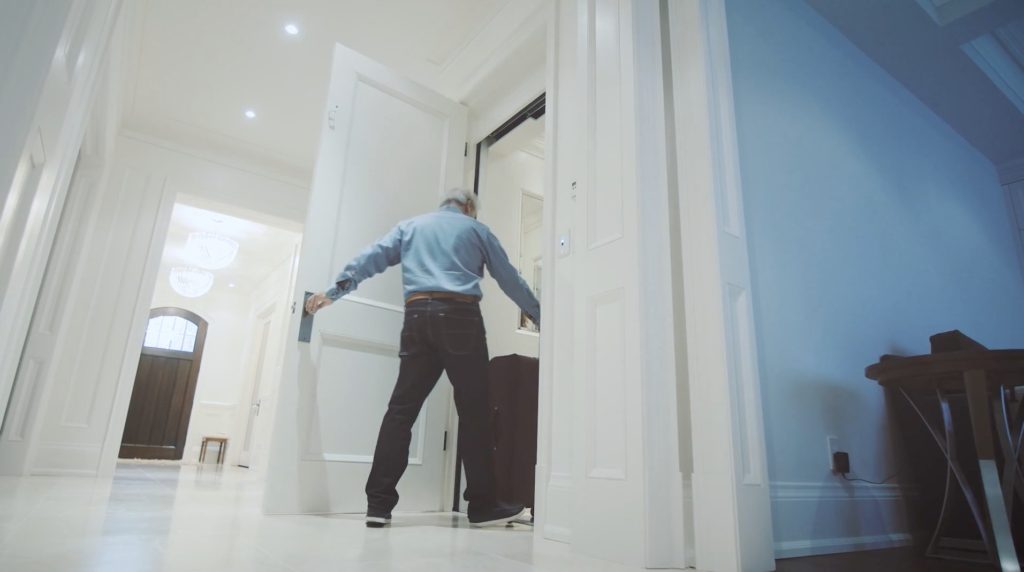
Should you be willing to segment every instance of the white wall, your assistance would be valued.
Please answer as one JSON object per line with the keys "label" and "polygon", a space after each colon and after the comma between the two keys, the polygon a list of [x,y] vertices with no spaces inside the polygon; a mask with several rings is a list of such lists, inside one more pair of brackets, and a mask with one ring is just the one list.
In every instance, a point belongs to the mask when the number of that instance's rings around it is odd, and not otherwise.
{"label": "white wall", "polygon": [[121,440],[126,409],[131,387],[120,387],[119,379],[134,379],[153,283],[148,277],[156,270],[174,196],[168,191],[166,176],[141,169],[120,155],[115,158],[108,178],[81,190],[90,196],[79,206],[84,210],[82,223],[75,229],[69,245],[74,254],[65,264],[47,273],[44,290],[52,283],[64,285],[58,292],[61,307],[55,319],[53,355],[41,379],[39,398],[25,401],[26,415],[37,419],[35,429],[25,435],[35,453],[29,456],[27,471],[33,474],[103,474],[112,468]]}
{"label": "white wall", "polygon": [[1007,210],[993,165],[804,3],[731,0],[727,3],[738,131],[771,478],[776,551],[781,556],[855,549],[909,541],[899,486],[854,487],[829,474],[825,435],[836,435],[857,476],[879,481],[894,472],[893,447],[896,431],[887,418],[883,391],[864,376],[864,368],[884,353],[917,354],[929,352],[928,335],[957,328],[992,348],[1024,347],[1024,291]]}
{"label": "white wall", "polygon": [[175,186],[175,190],[190,197],[189,204],[203,208],[208,204],[221,209],[227,214],[289,230],[300,230],[304,221],[308,195],[308,187],[283,175],[277,176],[259,166],[243,165],[204,155],[186,148],[127,132],[117,139],[120,154],[148,170],[166,172],[172,175],[170,182]]}
{"label": "white wall", "polygon": [[[187,463],[197,463],[203,435],[226,435],[229,439],[227,464],[237,462],[243,440],[255,365],[253,361],[256,353],[257,316],[273,303],[274,318],[279,318],[288,296],[287,290],[291,282],[291,257],[280,261],[275,270],[252,286],[230,288],[222,281],[216,282],[210,292],[198,298],[187,298],[176,293],[169,285],[169,265],[162,265],[158,274],[151,307],[175,307],[193,311],[209,323],[183,459]],[[280,351],[283,347],[282,330],[286,327],[277,319],[268,345],[270,370],[279,369]],[[267,396],[276,393],[277,376],[267,377],[268,384],[261,389]],[[272,409],[268,403],[264,411]]]}
{"label": "white wall", "polygon": [[[265,471],[269,456],[270,443],[277,409],[277,398],[283,372],[286,341],[291,313],[289,303],[294,291],[295,261],[290,257],[281,262],[261,283],[257,284],[249,298],[251,331],[247,355],[245,383],[241,389],[240,404],[234,421],[235,431],[238,439],[228,458],[235,463],[243,449],[243,443],[249,421],[249,410],[260,356],[259,339],[261,329],[266,322],[268,334],[257,396],[261,403],[253,424],[248,465],[254,471]],[[294,249],[297,257],[298,243]]]}
{"label": "white wall", "polygon": [[209,293],[198,298],[186,298],[176,293],[169,285],[169,266],[161,265],[151,304],[151,308],[168,307],[182,308],[195,313],[209,323],[182,462],[193,463],[198,461],[200,441],[203,435],[227,435],[229,439],[229,452],[234,454],[233,446],[239,442],[232,426],[239,405],[246,372],[246,352],[251,330],[249,301],[246,293],[233,290],[218,282]]}
{"label": "white wall", "polygon": [[[118,138],[108,177],[82,191],[87,194],[82,222],[70,238],[75,255],[48,274],[45,281],[64,286],[60,302],[65,310],[54,323],[54,362],[41,372],[38,394],[25,396],[23,417],[28,423],[19,443],[31,449],[32,454],[19,457],[26,464],[2,469],[37,474],[110,474],[115,464],[149,310],[173,203],[176,196],[189,194],[191,204],[202,207],[212,204],[233,206],[226,213],[293,230],[300,230],[307,190],[294,184],[178,150],[123,136]],[[219,401],[223,394],[214,389],[212,397]],[[230,401],[239,400],[236,392]]]}
{"label": "white wall", "polygon": [[[521,246],[520,216],[522,192],[526,191],[543,197],[545,172],[543,159],[522,151],[514,151],[499,155],[492,150],[487,159],[486,170],[486,180],[482,182],[480,192],[482,207],[479,214],[479,220],[489,227],[502,244],[514,265],[519,266]],[[487,330],[488,344],[491,357],[515,354],[538,357],[538,338],[536,334],[519,330],[519,308],[501,290],[496,281],[487,278],[482,285],[484,299],[481,306]]]}

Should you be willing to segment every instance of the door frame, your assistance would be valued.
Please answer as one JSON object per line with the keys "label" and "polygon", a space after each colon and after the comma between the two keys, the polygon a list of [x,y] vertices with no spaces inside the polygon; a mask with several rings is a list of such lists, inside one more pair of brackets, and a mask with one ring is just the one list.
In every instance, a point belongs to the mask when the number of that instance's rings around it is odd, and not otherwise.
{"label": "door frame", "polygon": [[[184,458],[185,448],[198,381],[205,345],[205,340],[208,328],[208,322],[197,314],[182,308],[165,306],[150,309],[148,322],[157,317],[169,316],[182,318],[197,325],[197,332],[193,352],[183,352],[154,348],[148,348],[143,344],[140,350],[140,361],[144,355],[158,355],[164,357],[183,357],[182,354],[191,353],[191,366],[181,414],[176,426],[176,432],[180,440],[175,447],[176,458],[168,460],[180,460]],[[118,456],[119,459],[132,457],[122,457],[125,445],[122,430],[122,441]],[[131,388],[133,397],[137,383],[133,383]],[[129,414],[131,410],[131,402],[129,402]]]}
{"label": "door frame", "polygon": [[[245,394],[248,398],[248,406],[243,417],[244,423],[239,449],[238,466],[248,468],[253,468],[252,449],[253,443],[250,439],[255,439],[255,428],[259,411],[254,418],[251,413],[254,399],[258,399],[262,388],[262,377],[266,374],[265,362],[269,348],[269,343],[275,314],[278,302],[270,302],[255,314],[257,326],[254,330],[259,331],[261,337],[257,337],[253,363],[251,364],[252,382]],[[242,464],[243,456],[247,455],[246,464]],[[246,440],[250,440],[248,451],[246,447]]]}
{"label": "door frame", "polygon": [[[479,196],[482,183],[486,182],[486,170],[483,165],[487,158],[490,147],[524,123],[530,119],[537,120],[543,117],[547,129],[546,92],[534,98],[474,145],[473,194]],[[454,442],[454,446],[449,448],[454,451],[453,459],[446,461],[446,465],[453,465],[453,468],[446,469],[445,487],[452,492],[452,502],[444,505],[451,504],[453,512],[461,512],[462,477],[463,477],[461,452],[458,442],[458,419],[455,413],[454,400],[450,405],[450,413],[447,434],[455,436],[454,440],[446,440],[449,444]],[[545,149],[545,187],[547,184],[547,149]],[[543,241],[547,242],[548,236],[544,233]]]}

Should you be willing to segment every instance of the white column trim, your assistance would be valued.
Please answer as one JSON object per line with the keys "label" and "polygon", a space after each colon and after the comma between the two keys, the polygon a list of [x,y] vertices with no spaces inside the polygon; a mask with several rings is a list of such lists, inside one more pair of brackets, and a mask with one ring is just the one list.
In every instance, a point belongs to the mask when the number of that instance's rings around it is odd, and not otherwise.
{"label": "white column trim", "polygon": [[[557,199],[557,180],[556,175],[557,153],[557,124],[555,120],[558,97],[558,16],[557,3],[553,1],[547,10],[545,94],[545,154],[544,177],[546,198],[543,211],[543,236],[542,257],[545,270],[542,276],[542,291],[547,293],[541,300],[542,327],[539,338],[538,432],[537,461],[535,476],[535,506],[548,507],[549,487],[557,486],[559,479],[551,474],[553,429],[552,417],[553,403],[555,340],[558,324],[553,320],[556,279],[555,265],[559,264],[555,247]],[[553,523],[549,520],[548,511],[542,508],[535,511],[536,540],[547,538],[567,543],[571,537],[571,528],[569,522]]]}
{"label": "white column trim", "polygon": [[166,175],[160,174],[151,185],[159,186],[159,203],[156,220],[149,237],[145,266],[133,306],[129,335],[125,344],[109,422],[101,451],[97,475],[104,477],[112,476],[115,469],[142,349],[142,342],[149,317],[150,307],[165,243],[173,212],[176,194],[168,183]]}
{"label": "white column trim", "polygon": [[675,313],[681,310],[673,305],[673,269],[679,262],[673,258],[671,201],[670,197],[665,72],[663,67],[662,2],[633,2],[633,28],[635,79],[636,169],[639,257],[638,287],[641,300],[641,372],[644,484],[645,565],[650,568],[685,568],[687,547],[683,509],[683,483],[679,459],[679,425],[677,417],[677,358],[675,350]]}
{"label": "white column trim", "polygon": [[751,304],[750,277],[735,126],[729,49],[724,0],[700,0],[696,2],[667,2],[674,116],[675,163],[678,186],[683,281],[688,394],[690,406],[689,438],[693,453],[693,511],[697,568],[719,572],[773,570],[774,551],[754,321]]}

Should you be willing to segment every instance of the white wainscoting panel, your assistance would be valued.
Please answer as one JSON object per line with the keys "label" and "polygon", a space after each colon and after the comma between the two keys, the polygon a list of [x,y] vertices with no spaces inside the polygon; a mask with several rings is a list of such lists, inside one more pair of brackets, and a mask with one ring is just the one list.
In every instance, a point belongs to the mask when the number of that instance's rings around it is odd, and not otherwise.
{"label": "white wainscoting panel", "polygon": [[[31,472],[45,475],[74,465],[76,471],[95,474],[100,471],[101,457],[116,448],[123,425],[112,427],[112,420],[121,414],[114,407],[122,376],[133,377],[141,345],[141,324],[135,323],[137,305],[150,294],[139,289],[156,242],[161,246],[166,226],[160,219],[170,200],[166,191],[165,178],[122,163],[114,167],[108,183],[100,187],[95,198],[97,207],[83,227],[78,241],[78,259],[73,270],[75,287],[69,293],[69,311],[48,377],[49,393],[40,429],[40,446]],[[123,371],[126,361],[131,361],[130,373]]]}
{"label": "white wainscoting panel", "polygon": [[626,371],[625,340],[624,289],[618,288],[591,297],[588,303],[587,322],[589,326],[587,351],[588,367],[586,391],[587,395],[588,428],[587,435],[587,477],[592,478],[626,480],[627,452],[626,434],[627,430],[626,389],[627,378]]}
{"label": "white wainscoting panel", "polygon": [[572,478],[571,474],[552,472],[548,481],[546,495],[547,502],[545,512],[545,525],[542,531],[544,538],[565,543],[571,543],[572,537],[572,508],[574,500]]}
{"label": "white wainscoting panel", "polygon": [[590,149],[588,154],[591,198],[587,203],[588,213],[587,228],[589,248],[594,249],[622,238],[624,229],[623,210],[624,169],[622,143],[625,126],[622,110],[622,60],[622,40],[618,18],[619,4],[618,0],[596,0],[588,15],[593,33],[589,36],[587,62],[588,67],[587,96],[591,103],[587,122],[589,134],[588,141]]}

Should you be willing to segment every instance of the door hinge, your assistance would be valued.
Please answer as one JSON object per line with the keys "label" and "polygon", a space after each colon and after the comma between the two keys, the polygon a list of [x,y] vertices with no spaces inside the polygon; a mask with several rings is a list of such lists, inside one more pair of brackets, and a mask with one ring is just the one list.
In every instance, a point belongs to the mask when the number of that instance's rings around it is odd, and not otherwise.
{"label": "door hinge", "polygon": [[334,130],[336,126],[336,114],[340,106],[336,105],[328,112],[328,125],[331,130]]}
{"label": "door hinge", "polygon": [[468,140],[464,145],[464,157],[468,157]]}
{"label": "door hinge", "polygon": [[443,440],[443,451],[447,451],[447,446],[448,432],[447,429],[444,433]]}

